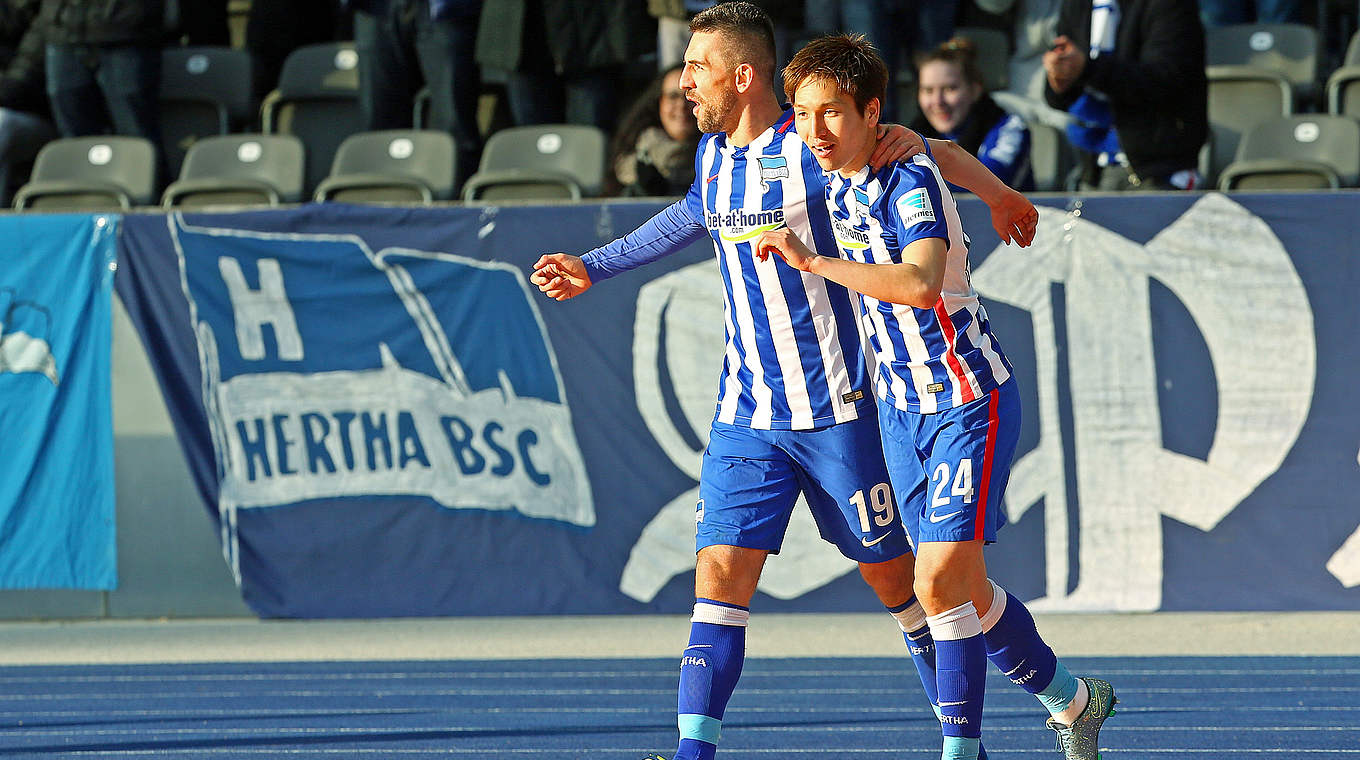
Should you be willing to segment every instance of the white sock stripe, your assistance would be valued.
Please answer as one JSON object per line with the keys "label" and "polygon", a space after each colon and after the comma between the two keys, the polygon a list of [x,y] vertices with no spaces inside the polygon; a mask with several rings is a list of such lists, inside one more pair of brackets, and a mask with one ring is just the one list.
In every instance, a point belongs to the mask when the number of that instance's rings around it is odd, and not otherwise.
{"label": "white sock stripe", "polygon": [[927,625],[927,617],[918,600],[914,601],[908,608],[896,613],[890,613],[896,620],[904,633],[912,633]]}
{"label": "white sock stripe", "polygon": [[751,613],[747,610],[700,602],[694,605],[692,622],[696,622],[741,627],[746,627]]}
{"label": "white sock stripe", "polygon": [[933,637],[937,642],[944,641],[959,640],[981,635],[981,625],[974,606],[970,600],[961,605],[938,615],[926,617]]}
{"label": "white sock stripe", "polygon": [[1004,613],[1007,601],[1007,594],[1005,590],[989,578],[993,593],[992,602],[986,614],[979,619],[983,633],[990,631]]}

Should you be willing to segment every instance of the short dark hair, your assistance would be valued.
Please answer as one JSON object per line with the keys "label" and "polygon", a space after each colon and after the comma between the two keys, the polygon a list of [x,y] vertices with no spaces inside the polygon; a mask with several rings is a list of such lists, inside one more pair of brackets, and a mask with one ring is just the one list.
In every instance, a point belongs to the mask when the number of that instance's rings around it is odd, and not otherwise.
{"label": "short dark hair", "polygon": [[786,97],[792,102],[794,93],[804,81],[811,78],[828,80],[853,99],[861,115],[869,101],[876,98],[883,103],[888,75],[887,66],[872,44],[861,34],[835,34],[817,38],[798,51],[782,72]]}
{"label": "short dark hair", "polygon": [[699,13],[689,23],[691,33],[717,33],[725,38],[726,43],[723,47],[726,60],[733,68],[742,63],[749,63],[761,74],[772,79],[775,69],[775,45],[773,24],[768,15],[758,6],[743,0],[730,0],[711,7]]}

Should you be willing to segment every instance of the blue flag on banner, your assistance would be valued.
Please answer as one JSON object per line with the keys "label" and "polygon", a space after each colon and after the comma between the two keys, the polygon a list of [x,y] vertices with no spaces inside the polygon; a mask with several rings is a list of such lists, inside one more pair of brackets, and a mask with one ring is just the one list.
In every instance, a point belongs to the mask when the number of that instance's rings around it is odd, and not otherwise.
{"label": "blue flag on banner", "polygon": [[117,582],[115,544],[110,367],[112,286],[118,218],[110,216],[14,216],[0,219],[0,447],[0,589],[46,588],[114,589]]}

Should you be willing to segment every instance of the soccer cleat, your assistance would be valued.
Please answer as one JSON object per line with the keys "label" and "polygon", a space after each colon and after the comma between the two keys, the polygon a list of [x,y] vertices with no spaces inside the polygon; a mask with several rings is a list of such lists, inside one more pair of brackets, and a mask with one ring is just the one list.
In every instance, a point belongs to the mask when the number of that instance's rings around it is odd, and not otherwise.
{"label": "soccer cleat", "polygon": [[1103,680],[1091,678],[1082,678],[1089,690],[1089,702],[1077,719],[1069,726],[1049,718],[1046,725],[1057,733],[1057,748],[1063,752],[1067,760],[1099,760],[1098,736],[1100,728],[1106,718],[1114,714],[1114,706],[1118,701],[1114,694],[1111,684]]}
{"label": "soccer cleat", "polygon": [[667,760],[663,755],[653,753],[655,754],[650,754],[644,757],[642,760]]}

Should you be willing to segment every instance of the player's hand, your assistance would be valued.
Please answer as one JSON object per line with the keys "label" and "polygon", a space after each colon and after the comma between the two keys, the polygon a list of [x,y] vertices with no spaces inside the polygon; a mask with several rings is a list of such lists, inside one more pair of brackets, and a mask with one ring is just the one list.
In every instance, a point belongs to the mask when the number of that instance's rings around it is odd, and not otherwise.
{"label": "player's hand", "polygon": [[810,271],[811,263],[816,256],[789,228],[785,227],[763,233],[757,241],[755,248],[755,256],[762,261],[766,261],[771,253],[777,254],[791,266],[802,271]]}
{"label": "player's hand", "polygon": [[1032,243],[1037,229],[1038,213],[1033,204],[1019,192],[1007,188],[1006,192],[989,204],[993,226],[1004,243],[1016,243],[1023,247],[1027,247]]}
{"label": "player's hand", "polygon": [[592,283],[580,257],[562,253],[544,254],[535,264],[530,280],[542,293],[555,300],[562,301],[582,294],[591,287]]}
{"label": "player's hand", "polygon": [[879,169],[888,164],[906,160],[925,150],[925,141],[920,135],[904,126],[895,124],[880,124],[877,129],[877,144],[868,162],[875,169]]}

